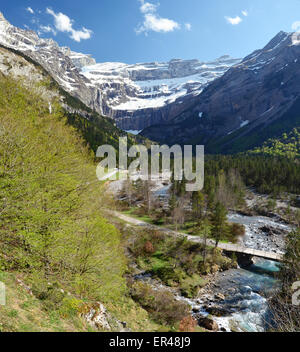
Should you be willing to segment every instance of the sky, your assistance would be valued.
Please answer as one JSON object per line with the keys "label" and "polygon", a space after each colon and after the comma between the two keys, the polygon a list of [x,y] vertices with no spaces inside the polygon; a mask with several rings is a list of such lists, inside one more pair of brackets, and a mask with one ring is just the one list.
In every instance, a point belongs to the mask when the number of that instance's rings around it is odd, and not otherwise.
{"label": "sky", "polygon": [[175,58],[188,59],[198,59],[202,61],[209,61],[226,54],[236,58],[241,58],[264,46],[281,30],[289,32],[300,29],[300,0],[173,0],[58,0],[0,0],[0,10],[9,21],[14,25],[24,29],[31,29],[37,31],[41,37],[52,38],[62,46],[68,46],[74,51],[91,54],[99,62],[115,61],[131,64],[141,62],[164,62]]}

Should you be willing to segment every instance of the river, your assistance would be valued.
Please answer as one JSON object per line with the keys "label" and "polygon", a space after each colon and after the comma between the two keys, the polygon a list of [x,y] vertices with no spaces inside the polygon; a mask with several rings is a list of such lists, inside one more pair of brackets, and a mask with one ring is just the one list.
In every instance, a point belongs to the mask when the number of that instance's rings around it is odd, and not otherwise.
{"label": "river", "polygon": [[[210,315],[214,321],[218,324],[220,331],[259,332],[265,332],[270,326],[270,314],[268,310],[268,305],[267,298],[273,295],[279,287],[279,282],[276,276],[280,269],[280,263],[262,259],[254,258],[254,264],[245,268],[231,269],[216,275],[213,285],[205,294],[201,293],[197,299],[188,299],[175,293],[176,298],[187,303],[192,307],[195,318],[206,316]],[[246,234],[239,242],[251,248],[272,251],[278,253],[284,253],[284,248],[285,236],[292,228],[276,219],[259,216],[245,216],[237,214],[228,214],[229,221],[239,223],[244,225],[246,230]],[[167,288],[162,285],[158,285],[157,288]]]}
{"label": "river", "polygon": [[[208,294],[201,295],[196,299],[187,299],[173,292],[178,300],[184,301],[190,304],[193,310],[194,317],[211,315],[214,321],[218,323],[220,331],[235,331],[262,332],[268,329],[270,319],[268,308],[267,298],[274,294],[279,286],[279,282],[276,276],[280,269],[280,264],[272,261],[260,259],[255,259],[254,264],[246,268],[232,269],[222,273],[218,273],[215,278],[213,287]],[[229,222],[241,224],[245,226],[245,234],[238,242],[246,247],[280,254],[284,254],[285,240],[286,235],[292,230],[292,227],[281,221],[279,217],[251,216],[246,216],[235,213],[231,213],[227,216]],[[167,198],[169,186],[158,182],[154,191],[156,197]],[[137,280],[151,280],[151,277],[142,275]],[[160,284],[153,285],[158,289],[162,288],[172,290]],[[114,191],[118,188],[114,186]],[[213,314],[216,310],[218,314]]]}
{"label": "river", "polygon": [[276,275],[280,268],[278,263],[266,260],[258,259],[256,263],[245,269],[233,269],[223,273],[219,273],[215,282],[216,287],[215,292],[220,292],[227,298],[218,302],[217,306],[226,310],[229,314],[224,317],[213,317],[218,324],[220,329],[222,328],[228,331],[262,332],[267,330],[270,322],[270,316],[266,297],[268,297],[275,292],[279,285]]}
{"label": "river", "polygon": [[[212,291],[208,296],[201,297],[197,300],[190,300],[189,302],[195,311],[199,310],[201,315],[206,315],[214,309],[221,312],[225,312],[225,316],[213,316],[213,318],[218,324],[220,329],[224,331],[235,331],[262,332],[268,329],[270,321],[270,314],[268,310],[268,305],[266,297],[270,297],[279,288],[279,282],[276,275],[280,269],[280,264],[272,261],[262,259],[254,258],[254,264],[246,268],[232,269],[222,273],[217,274]],[[284,253],[285,237],[292,229],[289,225],[283,223],[277,218],[271,218],[260,216],[245,216],[234,213],[228,215],[228,221],[245,225],[246,232],[244,237],[240,239],[240,243],[249,248],[272,251],[280,254]],[[214,299],[221,294],[224,299]]]}

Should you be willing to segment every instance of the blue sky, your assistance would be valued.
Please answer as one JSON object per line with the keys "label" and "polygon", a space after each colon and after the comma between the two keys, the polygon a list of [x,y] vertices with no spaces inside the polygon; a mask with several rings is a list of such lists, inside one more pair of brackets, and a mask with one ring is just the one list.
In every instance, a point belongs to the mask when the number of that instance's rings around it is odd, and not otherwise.
{"label": "blue sky", "polygon": [[118,61],[128,63],[160,61],[165,61],[175,58],[191,59],[196,58],[204,61],[214,59],[225,54],[235,57],[243,57],[254,50],[262,47],[275,35],[281,30],[292,32],[292,26],[295,22],[300,21],[300,0],[152,0],[90,0],[86,1],[78,0],[1,0],[0,9],[11,23],[22,28],[29,28],[40,32],[42,37],[51,37],[61,45],[68,46],[73,50],[92,54],[98,62],[111,61]]}

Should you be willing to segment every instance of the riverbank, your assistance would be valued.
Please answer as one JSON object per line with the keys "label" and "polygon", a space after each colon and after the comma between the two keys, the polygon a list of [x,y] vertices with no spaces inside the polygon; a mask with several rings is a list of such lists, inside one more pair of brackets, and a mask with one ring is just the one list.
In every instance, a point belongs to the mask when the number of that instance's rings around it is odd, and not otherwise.
{"label": "riverbank", "polygon": [[[177,300],[190,304],[191,313],[201,326],[209,330],[216,331],[260,332],[269,330],[270,318],[268,308],[268,300],[276,291],[279,284],[276,275],[280,269],[280,265],[274,261],[264,259],[266,254],[262,254],[260,259],[254,257],[254,263],[246,267],[222,271],[202,277],[208,282],[193,299],[182,296],[179,288],[170,287],[158,280],[154,280],[148,272],[142,272],[134,277],[135,280],[146,282],[157,290],[170,290]],[[273,254],[274,258],[269,255],[268,259],[283,258],[286,237],[293,227],[285,222],[279,215],[274,214],[270,216],[252,215],[244,215],[238,212],[230,212],[227,217],[229,222],[243,225],[245,229],[245,235],[240,237],[237,244],[227,243],[219,243],[219,249],[223,250],[223,254],[244,252],[248,249]],[[182,236],[191,242],[203,244],[203,240],[200,236],[191,235],[160,226],[156,226],[143,221],[137,217],[133,218],[127,214],[121,214],[120,218],[125,222],[137,227],[158,231],[175,238]],[[164,203],[168,204],[168,184],[158,184],[153,190],[164,199]],[[208,240],[207,245],[214,247],[215,241]]]}
{"label": "riverbank", "polygon": [[[157,289],[166,289],[171,291],[175,295],[176,299],[188,303],[191,307],[191,313],[200,323],[204,317],[217,324],[209,326],[219,331],[259,332],[266,331],[269,327],[268,299],[276,290],[279,284],[276,278],[276,274],[279,270],[280,264],[276,262],[264,259],[254,258],[254,264],[248,267],[232,269],[205,276],[205,279],[208,283],[199,292],[196,298],[190,299],[182,296],[178,290],[166,286],[151,277],[151,275],[143,273],[139,275],[135,276],[135,280],[142,280],[148,283]],[[273,253],[283,253],[284,247],[284,240],[291,227],[273,218],[243,216],[232,212],[229,216],[230,221],[240,223],[244,225],[246,229],[246,236],[240,239],[241,244],[250,246],[255,249],[268,249],[271,243],[273,244],[272,249]],[[147,227],[152,226],[137,219],[132,219],[132,226],[142,226]],[[264,231],[265,228],[272,228],[275,233],[273,236]],[[282,247],[276,246],[274,240],[281,241]],[[198,240],[193,236],[188,236],[188,240]],[[124,221],[131,220],[128,216],[123,216]],[[166,229],[168,234],[173,233],[173,231]],[[183,233],[177,233],[179,237]]]}

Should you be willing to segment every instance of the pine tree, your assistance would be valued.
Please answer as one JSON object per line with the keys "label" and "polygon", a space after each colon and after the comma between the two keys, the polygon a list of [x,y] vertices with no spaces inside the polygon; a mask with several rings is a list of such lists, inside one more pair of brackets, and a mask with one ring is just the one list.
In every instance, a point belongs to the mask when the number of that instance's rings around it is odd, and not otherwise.
{"label": "pine tree", "polygon": [[228,231],[227,215],[227,211],[223,204],[222,205],[219,201],[216,205],[214,212],[212,216],[212,223],[213,227],[212,230],[212,234],[216,242],[216,246],[217,248],[219,243],[222,238],[226,238]]}

